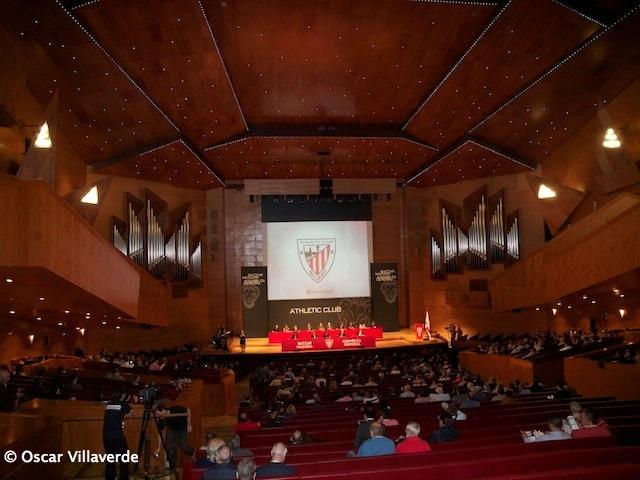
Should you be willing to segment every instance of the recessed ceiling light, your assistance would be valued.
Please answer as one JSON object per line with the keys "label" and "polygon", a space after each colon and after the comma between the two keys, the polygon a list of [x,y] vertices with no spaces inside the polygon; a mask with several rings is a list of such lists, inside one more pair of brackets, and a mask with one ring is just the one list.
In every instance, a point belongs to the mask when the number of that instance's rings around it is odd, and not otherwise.
{"label": "recessed ceiling light", "polygon": [[82,198],[81,201],[83,203],[97,205],[99,201],[97,186],[94,185]]}
{"label": "recessed ceiling light", "polygon": [[594,304],[596,303],[596,300],[592,300],[591,303]]}
{"label": "recessed ceiling light", "polygon": [[105,325],[108,323],[105,321],[100,322],[103,324],[101,325]]}
{"label": "recessed ceiling light", "polygon": [[119,330],[121,327],[119,326],[114,327]]}
{"label": "recessed ceiling light", "polygon": [[58,322],[57,325],[59,326],[63,326],[63,323],[62,322]]}
{"label": "recessed ceiling light", "polygon": [[64,310],[65,315],[66,314],[69,314],[71,312],[68,310]]}
{"label": "recessed ceiling light", "polygon": [[7,278],[5,279],[6,283],[13,283],[13,279],[11,278]]}
{"label": "recessed ceiling light", "polygon": [[36,317],[37,322],[38,321],[42,320],[42,317]]}
{"label": "recessed ceiling light", "polygon": [[537,195],[539,199],[543,199],[552,198],[556,197],[556,192],[544,184],[540,183]]}
{"label": "recessed ceiling light", "polygon": [[39,301],[43,301],[46,299],[43,297],[39,297]]}
{"label": "recessed ceiling light", "polygon": [[9,310],[9,314],[15,314],[16,312],[16,311],[12,309],[13,310]]}
{"label": "recessed ceiling light", "polygon": [[619,148],[621,145],[621,143],[613,128],[608,128],[605,135],[602,145],[603,147],[612,149],[615,148]]}
{"label": "recessed ceiling light", "polygon": [[51,148],[52,143],[49,132],[49,128],[47,122],[45,122],[40,129],[33,145],[38,148]]}

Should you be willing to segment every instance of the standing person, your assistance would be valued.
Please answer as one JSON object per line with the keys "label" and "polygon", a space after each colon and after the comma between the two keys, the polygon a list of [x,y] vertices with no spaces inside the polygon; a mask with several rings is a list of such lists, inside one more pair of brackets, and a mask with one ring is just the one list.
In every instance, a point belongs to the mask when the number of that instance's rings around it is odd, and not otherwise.
{"label": "standing person", "polygon": [[166,436],[167,458],[171,470],[174,472],[178,465],[177,460],[177,449],[180,448],[187,456],[192,456],[195,450],[188,444],[188,435],[192,430],[190,410],[182,405],[174,405],[168,408],[162,404],[156,409],[160,413],[159,417],[166,416],[165,425]]}
{"label": "standing person", "polygon": [[[123,432],[125,416],[129,414],[131,410],[130,405],[124,401],[126,394],[123,390],[117,390],[113,395],[112,400],[108,402],[105,409],[103,429],[103,444],[106,454],[125,454],[128,450],[128,444]],[[115,480],[117,466],[116,462],[105,462],[105,480]],[[129,480],[129,467],[127,463],[120,462],[120,480]]]}
{"label": "standing person", "polygon": [[245,353],[246,347],[246,335],[244,330],[241,330],[240,337],[239,335],[241,351],[243,353]]}

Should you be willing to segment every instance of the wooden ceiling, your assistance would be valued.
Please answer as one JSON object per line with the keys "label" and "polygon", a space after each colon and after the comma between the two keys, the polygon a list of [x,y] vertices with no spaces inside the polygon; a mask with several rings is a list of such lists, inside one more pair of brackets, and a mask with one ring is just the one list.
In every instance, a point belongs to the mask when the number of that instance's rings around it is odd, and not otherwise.
{"label": "wooden ceiling", "polygon": [[[640,74],[640,9],[636,0],[583,1],[573,0],[423,1],[379,0],[373,9],[369,0],[298,2],[291,0],[56,0],[27,2],[7,0],[0,3],[0,33],[12,55],[10,86],[24,85],[44,108],[57,91],[59,96],[58,128],[83,158],[99,172],[167,182],[186,187],[204,189],[245,178],[391,177],[420,186],[453,183],[462,179],[529,171],[554,151]],[[16,122],[24,124],[17,103],[4,106]]]}

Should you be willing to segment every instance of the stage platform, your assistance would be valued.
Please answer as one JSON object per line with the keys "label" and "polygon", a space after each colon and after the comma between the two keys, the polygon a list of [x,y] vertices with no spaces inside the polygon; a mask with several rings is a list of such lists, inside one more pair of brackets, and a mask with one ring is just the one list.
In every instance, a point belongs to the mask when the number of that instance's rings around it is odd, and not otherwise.
{"label": "stage platform", "polygon": [[[442,340],[436,339],[429,341],[416,339],[415,330],[406,328],[393,332],[384,332],[382,338],[376,340],[376,347],[364,349],[371,350],[426,345],[435,345],[446,344]],[[259,338],[247,338],[247,342],[245,354],[276,354],[281,353],[289,355],[293,354],[318,353],[344,352],[350,349],[332,350],[308,350],[295,352],[295,351],[282,352],[281,344],[269,344],[268,336]],[[229,355],[242,354],[239,339],[234,337],[231,342]],[[203,353],[211,353],[220,354],[227,353],[217,350],[210,345],[203,350]],[[362,348],[356,348],[352,350],[362,351]]]}

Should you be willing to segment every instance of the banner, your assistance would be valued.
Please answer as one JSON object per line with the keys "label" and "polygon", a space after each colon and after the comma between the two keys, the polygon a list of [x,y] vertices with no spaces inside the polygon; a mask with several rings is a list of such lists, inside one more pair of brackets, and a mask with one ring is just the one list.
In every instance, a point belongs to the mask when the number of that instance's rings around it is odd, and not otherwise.
{"label": "banner", "polygon": [[[268,333],[267,275],[267,267],[263,266],[255,267],[241,267],[241,294],[243,318],[243,325],[245,332],[248,337],[266,337]],[[238,335],[241,332],[233,332]]]}
{"label": "banner", "polygon": [[300,330],[307,329],[307,324],[311,324],[312,328],[318,328],[320,323],[327,327],[328,322],[332,322],[332,327],[337,328],[342,321],[347,327],[351,322],[356,326],[362,323],[369,325],[371,321],[371,299],[367,297],[359,297],[357,298],[323,299],[311,300],[291,300],[269,301],[269,330],[273,330],[277,324],[281,330],[287,324],[292,330],[295,324]]}
{"label": "banner", "polygon": [[282,343],[282,351],[320,350],[332,350],[359,348],[372,348],[376,346],[376,339],[372,337],[339,338],[316,339],[308,340],[284,340]]}
{"label": "banner", "polygon": [[399,287],[397,263],[372,263],[370,276],[372,309],[373,318],[378,325],[382,325],[385,331],[398,331],[398,303]]}

